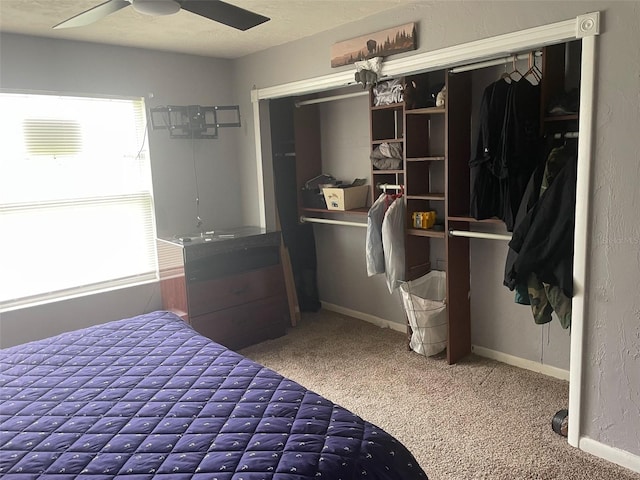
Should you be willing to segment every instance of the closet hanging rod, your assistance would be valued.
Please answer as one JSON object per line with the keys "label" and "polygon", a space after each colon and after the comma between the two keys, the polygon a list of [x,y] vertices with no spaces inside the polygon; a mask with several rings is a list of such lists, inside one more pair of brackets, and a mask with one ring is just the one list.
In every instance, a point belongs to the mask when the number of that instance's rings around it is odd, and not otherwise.
{"label": "closet hanging rod", "polygon": [[578,132],[566,132],[562,133],[558,133],[554,134],[553,138],[556,139],[568,138],[569,139],[578,138],[579,136]]}
{"label": "closet hanging rod", "polygon": [[449,235],[453,236],[482,239],[501,240],[507,241],[511,240],[512,236],[508,234],[498,234],[479,232],[467,231],[453,230],[449,230]]}
{"label": "closet hanging rod", "polygon": [[344,221],[320,218],[301,216],[299,221],[302,223],[316,223],[323,224],[338,225],[358,227],[367,227],[366,223]]}
{"label": "closet hanging rod", "polygon": [[351,93],[324,97],[314,99],[299,101],[295,102],[295,106],[298,107],[302,106],[327,102],[342,99],[361,96],[369,94],[368,89],[364,91]]}
{"label": "closet hanging rod", "polygon": [[[530,53],[523,54],[513,55],[492,60],[489,60],[475,63],[452,68],[450,71],[452,73],[460,73],[478,69],[487,67],[500,65],[509,63],[515,60],[523,60],[528,59]],[[536,57],[540,57],[543,53],[540,51],[533,52]]]}
{"label": "closet hanging rod", "polygon": [[404,185],[388,184],[378,184],[377,187],[382,190],[386,192],[387,189],[392,190],[402,190],[404,187]]}

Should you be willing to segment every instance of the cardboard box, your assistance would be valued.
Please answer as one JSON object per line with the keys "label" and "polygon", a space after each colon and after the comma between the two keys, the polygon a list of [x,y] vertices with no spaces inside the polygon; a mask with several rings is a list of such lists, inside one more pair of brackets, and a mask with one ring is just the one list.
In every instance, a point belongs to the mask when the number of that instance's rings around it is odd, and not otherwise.
{"label": "cardboard box", "polygon": [[343,188],[323,188],[323,192],[328,210],[339,210],[343,211],[366,207],[369,189],[369,185],[363,185],[361,186]]}

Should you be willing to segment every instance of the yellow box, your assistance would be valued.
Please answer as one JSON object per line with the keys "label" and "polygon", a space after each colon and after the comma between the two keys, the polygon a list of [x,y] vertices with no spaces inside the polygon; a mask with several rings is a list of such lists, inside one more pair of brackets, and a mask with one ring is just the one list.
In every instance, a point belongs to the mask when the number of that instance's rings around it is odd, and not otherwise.
{"label": "yellow box", "polygon": [[369,188],[367,184],[366,185],[358,186],[343,188],[323,188],[323,192],[328,210],[339,210],[343,211],[366,207]]}
{"label": "yellow box", "polygon": [[426,211],[424,212],[414,212],[412,215],[412,222],[413,228],[422,229],[428,229],[432,228],[435,223],[436,219],[436,211]]}

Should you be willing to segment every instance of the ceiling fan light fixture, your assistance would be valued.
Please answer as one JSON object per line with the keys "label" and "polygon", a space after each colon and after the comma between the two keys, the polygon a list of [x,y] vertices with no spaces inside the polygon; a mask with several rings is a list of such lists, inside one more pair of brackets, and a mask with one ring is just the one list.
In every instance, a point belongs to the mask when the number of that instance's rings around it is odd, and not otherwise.
{"label": "ceiling fan light fixture", "polygon": [[222,0],[107,0],[100,4],[76,15],[54,26],[53,28],[60,28],[83,27],[94,23],[114,13],[131,6],[139,13],[152,16],[161,16],[174,14],[183,9],[188,12],[242,31],[247,30],[270,20],[269,18],[226,2]]}
{"label": "ceiling fan light fixture", "polygon": [[138,12],[142,14],[154,16],[159,16],[170,15],[178,12],[181,8],[180,4],[174,0],[133,0],[132,3],[133,8]]}

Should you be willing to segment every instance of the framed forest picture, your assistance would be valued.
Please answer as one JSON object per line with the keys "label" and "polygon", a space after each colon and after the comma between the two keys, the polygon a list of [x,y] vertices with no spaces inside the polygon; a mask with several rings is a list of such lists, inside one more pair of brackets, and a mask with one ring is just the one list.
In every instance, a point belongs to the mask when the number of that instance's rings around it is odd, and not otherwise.
{"label": "framed forest picture", "polygon": [[383,57],[394,54],[417,49],[416,34],[416,23],[409,23],[404,25],[391,28],[352,39],[339,42],[333,45],[331,49],[331,67],[338,67],[375,57]]}

